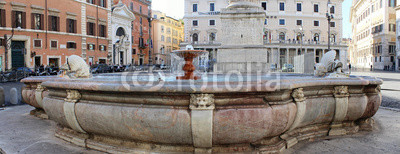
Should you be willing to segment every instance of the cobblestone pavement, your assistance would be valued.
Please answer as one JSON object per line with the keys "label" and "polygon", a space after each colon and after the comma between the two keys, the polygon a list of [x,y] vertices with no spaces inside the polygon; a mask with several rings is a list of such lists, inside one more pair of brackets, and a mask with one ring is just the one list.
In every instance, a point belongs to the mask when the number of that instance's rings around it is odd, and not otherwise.
{"label": "cobblestone pavement", "polygon": [[[45,120],[29,115],[30,110],[35,109],[27,105],[23,105],[17,106],[8,107],[4,110],[0,111],[0,139],[0,148],[4,150],[7,154],[22,153],[20,154],[31,153],[54,153],[61,154],[100,153],[100,152],[79,147],[55,137],[54,135],[56,123],[50,120]],[[394,153],[400,153],[400,133],[397,132],[400,130],[400,112],[383,109],[379,109],[374,118],[376,123],[376,128],[371,132],[360,132],[359,134],[346,136],[328,140],[324,140],[312,142],[301,142],[283,153],[298,153],[302,154],[315,153]]]}
{"label": "cobblestone pavement", "polygon": [[383,98],[381,107],[382,106],[387,107],[400,109],[400,73],[384,71],[379,71],[375,72],[353,72],[352,75],[363,76],[372,76],[381,78],[384,82],[382,86],[382,92]]}

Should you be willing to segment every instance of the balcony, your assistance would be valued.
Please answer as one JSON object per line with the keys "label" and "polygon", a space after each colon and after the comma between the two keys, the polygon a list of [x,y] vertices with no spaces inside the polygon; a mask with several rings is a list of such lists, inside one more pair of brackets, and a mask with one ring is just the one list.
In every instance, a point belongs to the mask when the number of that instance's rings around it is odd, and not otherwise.
{"label": "balcony", "polygon": [[[303,42],[295,40],[264,40],[264,45],[280,45],[297,46],[302,46],[300,45],[307,46],[328,46],[328,42],[322,41],[323,42],[319,41],[303,41]],[[343,42],[331,42],[330,45],[335,46],[346,46],[347,44]]]}
{"label": "balcony", "polygon": [[196,47],[197,46],[220,46],[221,44],[221,42],[211,41],[196,41],[192,42],[181,42],[180,46],[192,45]]}

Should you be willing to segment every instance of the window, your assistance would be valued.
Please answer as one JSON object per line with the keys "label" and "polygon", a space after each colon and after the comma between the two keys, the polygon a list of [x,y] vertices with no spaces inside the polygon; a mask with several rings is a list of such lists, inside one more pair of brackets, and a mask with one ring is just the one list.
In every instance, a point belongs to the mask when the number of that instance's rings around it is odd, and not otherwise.
{"label": "window", "polygon": [[132,54],[136,54],[136,49],[132,48]]}
{"label": "window", "polygon": [[264,10],[267,10],[267,2],[262,2],[261,5]]}
{"label": "window", "polygon": [[106,26],[104,25],[99,25],[99,36],[102,37],[106,37]]}
{"label": "window", "polygon": [[139,6],[139,12],[142,13],[142,6]]}
{"label": "window", "polygon": [[331,6],[330,11],[331,14],[335,14],[335,6]]}
{"label": "window", "polygon": [[318,42],[319,40],[319,35],[320,34],[316,33],[314,35],[314,41]]}
{"label": "window", "polygon": [[394,45],[389,45],[389,54],[394,54],[396,50],[396,46]]}
{"label": "window", "polygon": [[142,21],[143,21],[141,16],[139,19],[139,21],[142,26]]}
{"label": "window", "polygon": [[194,26],[198,26],[198,21],[197,20],[193,20],[192,25]]}
{"label": "window", "polygon": [[133,11],[133,2],[131,2],[130,5],[130,10]]}
{"label": "window", "polygon": [[164,26],[161,26],[161,32],[164,33]]}
{"label": "window", "polygon": [[95,50],[95,44],[87,44],[87,49],[90,50]]}
{"label": "window", "polygon": [[215,11],[215,4],[214,3],[210,3],[210,10],[211,12]]}
{"label": "window", "polygon": [[164,42],[165,40],[165,38],[162,34],[161,36],[161,41]]}
{"label": "window", "polygon": [[91,22],[88,22],[87,25],[87,35],[90,35],[95,36],[95,24]]}
{"label": "window", "polygon": [[41,48],[42,46],[42,40],[34,40],[34,48]]}
{"label": "window", "polygon": [[0,27],[5,27],[6,25],[6,14],[4,9],[0,9]]}
{"label": "window", "polygon": [[214,33],[210,33],[209,36],[209,41],[211,42],[215,41],[216,38],[216,34]]}
{"label": "window", "polygon": [[26,18],[26,13],[24,12],[16,11],[12,11],[13,13],[12,12],[13,17],[12,15],[13,28],[21,27],[22,28],[26,28],[26,22],[25,24]]}
{"label": "window", "polygon": [[330,38],[330,42],[335,43],[336,41],[336,35],[335,34],[331,34]]}
{"label": "window", "polygon": [[94,4],[95,4],[95,0],[87,0],[87,3]]}
{"label": "window", "polygon": [[198,34],[196,33],[195,32],[192,36],[192,41],[194,42],[198,42]]}
{"label": "window", "polygon": [[319,5],[318,4],[314,4],[314,12],[317,13],[319,12]]}
{"label": "window", "polygon": [[99,6],[104,7],[106,7],[106,0],[99,0],[100,4],[99,2]]}
{"label": "window", "polygon": [[389,0],[389,7],[396,7],[396,0]]}
{"label": "window", "polygon": [[283,32],[279,33],[279,40],[283,41],[284,39],[285,41],[285,34],[286,33]]}
{"label": "window", "polygon": [[43,16],[42,14],[38,14],[32,13],[32,27],[30,28],[37,30],[42,30],[44,29],[43,25],[44,27],[43,20]]}
{"label": "window", "polygon": [[279,10],[281,11],[285,11],[285,3],[284,2],[280,2],[279,5]]}
{"label": "window", "polygon": [[58,41],[55,40],[51,40],[50,43],[50,47],[53,49],[57,49],[58,47]]}
{"label": "window", "polygon": [[49,27],[50,25],[49,30],[52,31],[59,31],[59,17],[55,16],[49,16]]}
{"label": "window", "polygon": [[265,18],[264,25],[267,25],[268,24],[268,20],[266,19]]}
{"label": "window", "polygon": [[215,20],[210,20],[209,23],[210,26],[214,26],[215,24]]}
{"label": "window", "polygon": [[71,19],[67,19],[67,33],[77,33],[77,25],[76,20]]}
{"label": "window", "polygon": [[279,25],[285,25],[285,19],[279,19]]}
{"label": "window", "polygon": [[74,42],[67,42],[67,48],[70,49],[76,49],[76,43]]}
{"label": "window", "polygon": [[330,27],[335,27],[335,22],[330,22]]}
{"label": "window", "polygon": [[193,12],[197,12],[197,9],[198,5],[197,4],[193,4]]}
{"label": "window", "polygon": [[300,12],[302,11],[302,3],[297,3],[297,11]]}
{"label": "window", "polygon": [[392,32],[396,32],[396,25],[394,24],[389,24],[389,31]]}
{"label": "window", "polygon": [[302,20],[297,20],[296,22],[298,26],[301,26],[302,24]]}
{"label": "window", "polygon": [[319,26],[319,21],[314,21],[314,26]]}

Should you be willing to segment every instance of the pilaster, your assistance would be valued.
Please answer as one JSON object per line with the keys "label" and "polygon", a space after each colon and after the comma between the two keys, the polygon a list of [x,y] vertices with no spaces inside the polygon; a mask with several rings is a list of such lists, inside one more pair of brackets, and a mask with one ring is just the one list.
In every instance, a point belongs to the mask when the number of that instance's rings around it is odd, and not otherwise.
{"label": "pilaster", "polygon": [[212,144],[213,117],[213,112],[215,108],[214,99],[214,95],[212,94],[191,94],[190,105],[189,107],[191,111],[191,119],[192,131],[193,143],[195,147],[195,151],[202,152],[211,152]]}

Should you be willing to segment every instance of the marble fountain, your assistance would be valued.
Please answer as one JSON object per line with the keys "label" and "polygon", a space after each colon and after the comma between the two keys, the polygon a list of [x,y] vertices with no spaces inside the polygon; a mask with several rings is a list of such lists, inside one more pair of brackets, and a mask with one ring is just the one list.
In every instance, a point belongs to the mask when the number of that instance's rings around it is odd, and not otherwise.
{"label": "marble fountain", "polygon": [[[126,73],[91,76],[85,62],[78,56],[70,56],[64,68],[66,72],[65,77],[32,77],[21,80],[26,86],[22,91],[24,101],[36,108],[30,113],[58,122],[58,128],[55,134],[59,138],[83,147],[111,153],[166,152],[200,153],[265,152],[281,152],[301,141],[310,141],[335,137],[371,130],[374,125],[373,117],[381,104],[382,98],[380,87],[382,80],[377,78],[362,76],[347,76],[341,69],[343,64],[335,59],[335,51],[328,52],[315,67],[315,75],[268,73],[248,73],[232,72],[224,74],[212,73],[195,76],[192,60],[204,52],[191,50],[174,52],[186,60],[184,67],[184,76],[170,74]],[[265,13],[260,13],[260,8],[254,4],[255,0],[231,0],[225,16],[250,15],[249,22],[258,22],[254,24],[236,25],[242,31],[250,30],[262,35],[262,27],[259,32],[251,29],[248,25],[263,25]],[[249,37],[229,33],[231,41],[246,44],[242,39]],[[243,48],[233,49],[227,47],[220,51],[242,53]],[[260,48],[253,48],[251,52],[257,53]],[[262,43],[262,37],[253,37],[261,40],[256,41]],[[234,18],[223,18],[229,22]],[[239,48],[237,43],[232,43]]]}
{"label": "marble fountain", "polygon": [[[80,146],[112,153],[124,152],[194,152],[198,153],[209,152],[215,153],[232,152],[280,152],[294,145],[300,141],[306,141],[356,133],[363,130],[371,130],[373,126],[372,116],[376,113],[381,103],[381,96],[380,87],[382,80],[370,77],[350,76],[337,76],[338,72],[334,72],[324,69],[325,77],[319,77],[321,70],[317,76],[296,74],[249,74],[243,75],[207,74],[195,81],[193,75],[186,80],[176,80],[175,76],[164,76],[165,80],[160,80],[158,74],[116,74],[95,76],[65,77],[32,77],[21,80],[27,85],[22,92],[24,100],[51,119],[59,124],[55,136]],[[340,66],[336,60],[329,63],[335,70],[340,70]],[[76,69],[68,73],[79,74],[80,70]]]}

